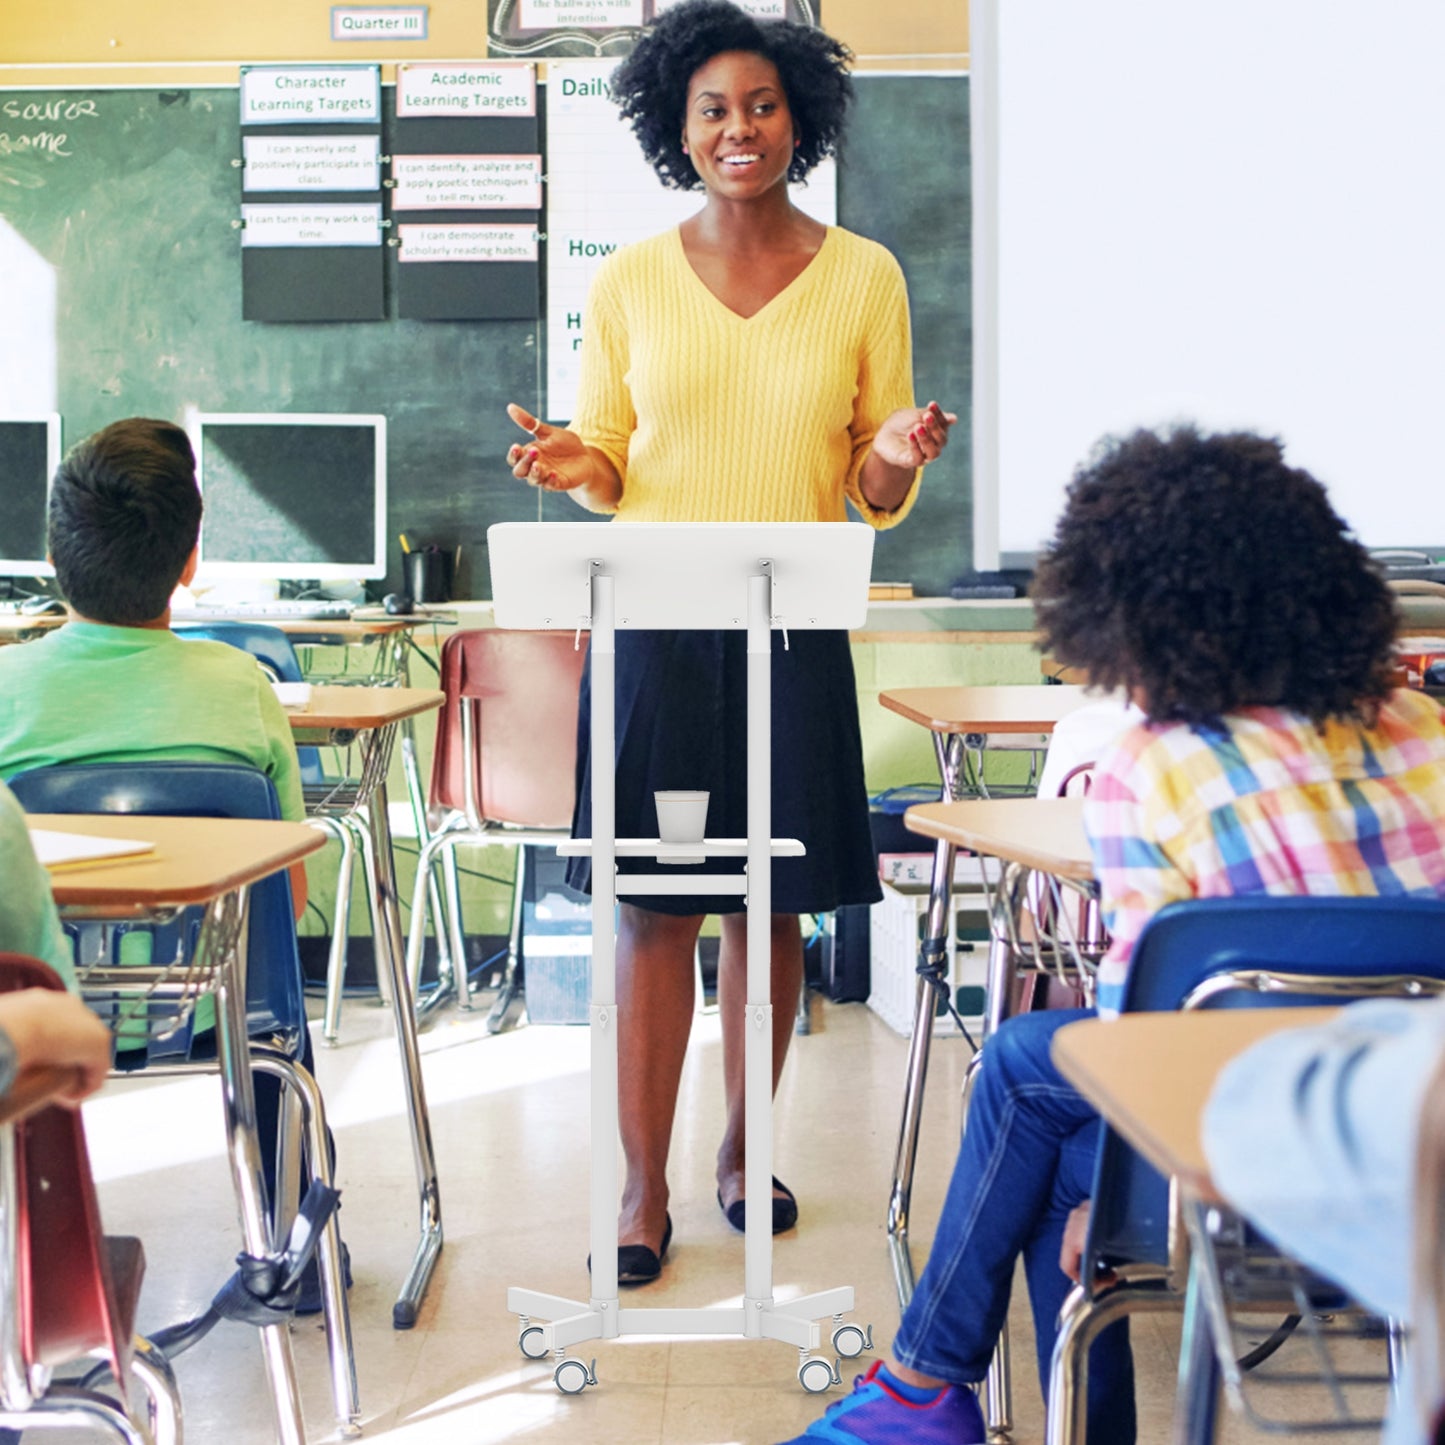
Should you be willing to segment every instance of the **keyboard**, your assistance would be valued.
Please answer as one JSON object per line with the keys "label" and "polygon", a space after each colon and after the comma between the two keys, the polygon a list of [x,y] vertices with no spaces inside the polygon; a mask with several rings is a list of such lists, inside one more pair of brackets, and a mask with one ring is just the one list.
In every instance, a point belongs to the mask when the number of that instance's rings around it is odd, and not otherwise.
{"label": "keyboard", "polygon": [[176,607],[171,610],[171,621],[214,621],[235,620],[274,621],[315,620],[346,621],[352,618],[353,604],[341,599],[280,599],[265,601],[237,602],[223,605]]}

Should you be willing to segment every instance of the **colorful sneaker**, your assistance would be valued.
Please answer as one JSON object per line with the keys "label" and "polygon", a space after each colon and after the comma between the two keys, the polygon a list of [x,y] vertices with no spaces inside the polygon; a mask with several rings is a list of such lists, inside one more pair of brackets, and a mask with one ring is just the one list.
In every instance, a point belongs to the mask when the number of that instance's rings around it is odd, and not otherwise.
{"label": "colorful sneaker", "polygon": [[975,1393],[967,1387],[946,1386],[930,1402],[923,1404],[908,1401],[879,1376],[883,1362],[875,1361],[864,1376],[856,1378],[851,1396],[828,1407],[827,1412],[801,1435],[783,1445],[900,1445],[981,1445],[986,1439],[985,1423]]}

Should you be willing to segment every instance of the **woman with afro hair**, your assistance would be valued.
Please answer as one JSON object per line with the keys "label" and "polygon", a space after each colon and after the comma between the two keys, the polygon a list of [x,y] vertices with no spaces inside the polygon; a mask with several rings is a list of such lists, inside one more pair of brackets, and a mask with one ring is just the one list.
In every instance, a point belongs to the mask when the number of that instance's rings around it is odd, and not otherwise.
{"label": "woman with afro hair", "polygon": [[[664,185],[700,192],[701,209],[678,227],[610,255],[595,276],[585,313],[578,406],[570,427],[550,427],[514,405],[508,415],[531,435],[507,451],[515,476],[627,522],[839,522],[851,505],[873,527],[895,526],[910,510],[923,466],[943,451],[954,416],[913,402],[907,293],[898,263],[878,244],[816,221],[792,204],[788,187],[837,149],[851,92],[847,49],[816,28],[785,21],[760,21],[725,0],[685,0],[665,11],[614,73],[611,92]],[[803,840],[807,857],[774,863],[772,931],[773,1079],[784,1064],[803,976],[799,915],[875,900],[880,895],[868,824],[854,678],[846,634],[803,632],[773,651],[773,808],[775,832]],[[617,836],[657,836],[654,789],[708,789],[708,835],[746,836],[743,633],[620,631],[617,640]],[[622,903],[617,948],[621,1131],[626,1170],[619,1225],[619,1283],[656,1279],[672,1235],[666,1165],[694,995],[693,953],[704,914],[719,910],[716,897],[667,895]],[[745,919],[741,898],[722,917],[719,989],[727,1114],[716,1166],[717,1202],[734,1229],[745,1226],[743,1082]],[[574,832],[589,835],[588,687],[584,680]],[[796,1223],[797,1201],[775,1179],[771,1210],[774,1233]],[[587,864],[579,860],[570,881],[587,887]]]}
{"label": "woman with afro hair", "polygon": [[[1391,688],[1396,612],[1385,582],[1310,474],[1287,465],[1278,442],[1247,433],[1209,435],[1187,427],[1107,441],[1073,479],[1053,541],[1037,566],[1032,590],[1042,647],[1101,687],[1123,688],[1143,714],[1098,757],[1083,816],[1111,943],[1097,982],[1099,1014],[1116,1012],[1133,949],[1149,918],[1172,901],[1243,894],[1445,896],[1445,720],[1432,698]],[[1051,1063],[1053,1035],[1088,1011],[1060,1009],[1011,1017],[988,1039],[971,1096],[966,1130],[927,1264],[892,1343],[892,1354],[793,1444],[972,1445],[987,1438],[974,1388],[984,1379],[1005,1317],[1017,1262],[1024,1263],[1044,1389],[1059,1312],[1078,1266],[1100,1129],[1098,1116]],[[1127,1321],[1102,1331],[1090,1350],[1087,1391],[1088,1445],[1133,1445],[1137,1431]]]}

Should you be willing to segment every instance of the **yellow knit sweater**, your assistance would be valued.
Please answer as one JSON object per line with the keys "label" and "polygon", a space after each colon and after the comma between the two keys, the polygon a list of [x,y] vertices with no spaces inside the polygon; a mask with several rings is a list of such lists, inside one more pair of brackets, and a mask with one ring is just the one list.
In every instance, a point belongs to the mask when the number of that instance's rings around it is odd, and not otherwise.
{"label": "yellow knit sweater", "polygon": [[904,279],[895,259],[879,244],[831,227],[818,253],[798,277],[752,318],[740,318],[713,295],[691,269],[677,229],[620,249],[603,263],[592,283],[584,329],[579,405],[571,427],[612,459],[624,484],[617,519],[636,522],[843,521],[845,495],[867,522],[881,528],[897,524],[912,507],[919,478],[897,510],[879,513],[860,496],[857,478],[879,424],[896,409],[913,405],[909,319]]}

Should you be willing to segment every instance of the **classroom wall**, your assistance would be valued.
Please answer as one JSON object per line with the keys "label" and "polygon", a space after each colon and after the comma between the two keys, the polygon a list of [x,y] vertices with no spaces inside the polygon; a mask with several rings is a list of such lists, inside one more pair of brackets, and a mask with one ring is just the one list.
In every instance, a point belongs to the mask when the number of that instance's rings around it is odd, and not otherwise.
{"label": "classroom wall", "polygon": [[[65,66],[118,66],[173,62],[173,79],[199,84],[205,73],[188,73],[182,62],[471,58],[486,54],[486,0],[430,0],[427,39],[399,45],[388,42],[332,42],[329,38],[330,0],[104,0],[48,0],[45,4],[11,0],[0,6],[0,84],[76,83],[83,77]],[[895,5],[873,0],[820,0],[825,28],[852,47],[864,68],[967,69],[968,42],[967,0],[907,0]],[[56,74],[42,78],[17,67],[58,66]],[[101,79],[91,72],[89,83],[120,83],[114,74]]]}

